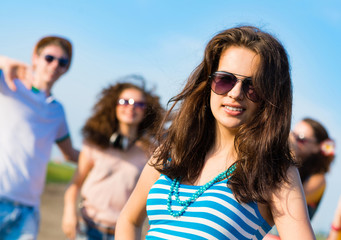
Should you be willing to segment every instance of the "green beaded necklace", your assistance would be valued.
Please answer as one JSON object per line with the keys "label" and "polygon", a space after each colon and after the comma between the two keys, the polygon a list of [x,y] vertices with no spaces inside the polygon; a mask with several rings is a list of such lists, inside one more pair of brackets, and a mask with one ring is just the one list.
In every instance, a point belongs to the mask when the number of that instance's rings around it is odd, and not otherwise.
{"label": "green beaded necklace", "polygon": [[[168,193],[167,206],[168,211],[172,217],[179,217],[185,212],[189,205],[193,203],[197,199],[208,189],[217,182],[229,177],[234,171],[236,168],[236,163],[235,163],[223,172],[219,174],[212,180],[208,182],[204,185],[199,188],[191,197],[184,201],[181,201],[179,197],[179,188],[181,179],[179,178],[175,178],[172,183],[169,194]],[[177,212],[174,212],[171,207],[172,199],[173,192],[174,192],[175,200],[182,206],[183,206],[181,210]]]}

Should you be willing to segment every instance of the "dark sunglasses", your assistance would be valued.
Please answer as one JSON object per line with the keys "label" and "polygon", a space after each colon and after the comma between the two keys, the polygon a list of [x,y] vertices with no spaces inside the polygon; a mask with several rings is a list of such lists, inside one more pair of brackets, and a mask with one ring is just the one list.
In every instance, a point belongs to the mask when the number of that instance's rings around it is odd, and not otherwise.
{"label": "dark sunglasses", "polygon": [[144,102],[135,101],[134,99],[119,99],[118,101],[118,105],[125,106],[132,105],[137,108],[144,109],[146,107],[146,103]]}
{"label": "dark sunglasses", "polygon": [[50,63],[54,61],[54,60],[58,60],[58,63],[59,67],[63,68],[67,66],[69,62],[69,60],[65,58],[58,58],[54,56],[50,55],[45,55],[44,59],[45,59],[46,62]]}
{"label": "dark sunglasses", "polygon": [[[260,101],[259,100],[259,98],[256,93],[253,86],[251,77],[248,77],[241,75],[231,73],[222,71],[218,71],[214,73],[210,76],[210,77],[212,81],[211,84],[211,88],[213,92],[219,95],[224,95],[231,91],[238,81],[242,81],[242,88],[244,93],[248,99],[254,102]],[[243,79],[238,79],[237,76],[246,77]]]}
{"label": "dark sunglasses", "polygon": [[303,136],[299,134],[297,134],[293,132],[291,133],[295,139],[297,143],[305,144],[309,142],[313,143],[316,142],[315,140],[310,138],[306,138]]}

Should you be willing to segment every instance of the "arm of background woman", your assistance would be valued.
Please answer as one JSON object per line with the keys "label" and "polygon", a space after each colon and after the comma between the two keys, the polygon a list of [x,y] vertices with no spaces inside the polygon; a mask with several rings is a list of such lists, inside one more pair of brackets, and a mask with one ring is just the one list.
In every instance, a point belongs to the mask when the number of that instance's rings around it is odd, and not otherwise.
{"label": "arm of background woman", "polygon": [[303,187],[307,203],[308,204],[315,204],[320,201],[321,198],[324,192],[326,186],[326,182],[324,174],[313,174],[308,180],[303,183]]}
{"label": "arm of background woman", "polygon": [[340,196],[337,207],[335,211],[334,218],[333,220],[332,225],[328,238],[328,240],[341,240],[341,196]]}
{"label": "arm of background woman", "polygon": [[146,217],[146,204],[147,198],[149,191],[160,175],[160,173],[147,163],[143,170],[135,188],[129,199],[121,212],[117,222],[115,236],[115,240],[131,240],[140,239],[141,233],[141,227]]}
{"label": "arm of background woman", "polygon": [[294,167],[290,167],[287,174],[288,174],[289,183],[284,182],[276,192],[272,193],[271,211],[273,216],[273,218],[279,233],[281,240],[299,240],[303,239],[307,240],[311,240],[315,239],[314,233],[312,229],[308,215],[306,206],[306,202],[303,190],[297,169]]}
{"label": "arm of background woman", "polygon": [[73,239],[76,237],[77,225],[77,200],[79,192],[86,177],[91,170],[93,166],[93,162],[89,159],[88,154],[86,154],[83,150],[80,154],[79,159],[78,166],[73,177],[73,179],[70,185],[67,189],[64,196],[64,208],[62,222],[62,228],[64,233],[69,239]]}

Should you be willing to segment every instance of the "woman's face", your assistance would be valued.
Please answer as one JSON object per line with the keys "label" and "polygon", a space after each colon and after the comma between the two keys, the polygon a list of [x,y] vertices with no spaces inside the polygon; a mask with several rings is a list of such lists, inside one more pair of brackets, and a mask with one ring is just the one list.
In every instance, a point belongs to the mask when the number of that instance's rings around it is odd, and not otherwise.
{"label": "woman's face", "polygon": [[[257,109],[258,104],[248,99],[244,93],[242,87],[242,81],[237,81],[233,88],[227,93],[223,95],[218,95],[211,90],[210,104],[212,113],[216,120],[217,126],[220,129],[227,129],[233,131],[242,124],[254,116]],[[242,80],[246,77],[253,77],[255,74],[259,65],[259,56],[254,52],[244,47],[232,46],[223,51],[219,61],[219,65],[217,71],[221,71],[236,74],[238,79]]]}
{"label": "woman's face", "polygon": [[318,153],[320,149],[319,145],[314,135],[314,131],[312,127],[307,123],[303,121],[300,121],[300,122],[296,124],[293,130],[290,135],[290,140],[292,147],[293,150],[298,160],[303,158],[303,159],[312,154]]}
{"label": "woman's face", "polygon": [[134,88],[131,88],[123,90],[118,99],[118,101],[116,109],[116,115],[118,120],[120,124],[124,124],[132,126],[137,126],[140,124],[144,117],[145,109],[146,105],[145,98],[143,94],[140,90]]}

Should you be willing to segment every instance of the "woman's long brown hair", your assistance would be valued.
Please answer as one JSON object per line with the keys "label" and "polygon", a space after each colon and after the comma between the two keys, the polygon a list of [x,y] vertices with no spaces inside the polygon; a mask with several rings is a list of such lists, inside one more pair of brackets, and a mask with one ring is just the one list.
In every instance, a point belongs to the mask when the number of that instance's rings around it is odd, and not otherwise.
{"label": "woman's long brown hair", "polygon": [[235,148],[238,156],[237,163],[237,168],[230,179],[229,184],[238,200],[242,202],[256,201],[261,202],[268,202],[268,195],[272,190],[276,189],[283,180],[288,181],[286,174],[289,167],[294,163],[290,152],[288,140],[291,122],[292,100],[292,89],[289,63],[286,51],[282,45],[275,37],[253,26],[241,26],[220,32],[210,40],[206,47],[203,60],[189,76],[187,83],[182,92],[169,101],[174,103],[167,114],[171,115],[172,111],[176,112],[173,122],[165,134],[165,138],[156,154],[156,160],[153,166],[162,173],[172,178],[180,177],[185,180],[193,181],[197,178],[203,167],[205,156],[214,144],[215,134],[215,120],[210,109],[210,96],[211,92],[209,76],[217,70],[222,52],[231,46],[239,46],[247,48],[258,54],[260,58],[259,69],[253,77],[253,84],[259,97],[257,114],[251,120],[240,127],[235,139]]}

